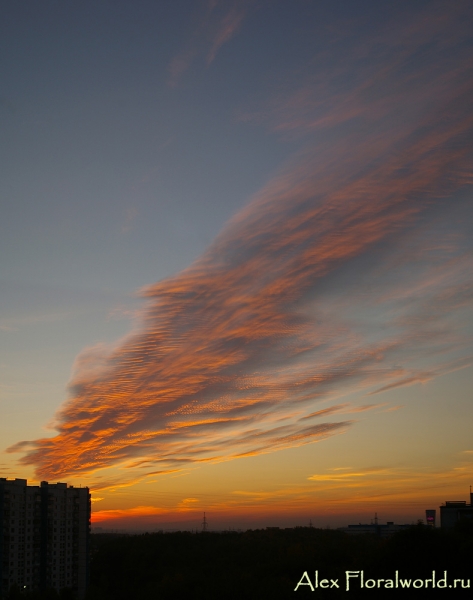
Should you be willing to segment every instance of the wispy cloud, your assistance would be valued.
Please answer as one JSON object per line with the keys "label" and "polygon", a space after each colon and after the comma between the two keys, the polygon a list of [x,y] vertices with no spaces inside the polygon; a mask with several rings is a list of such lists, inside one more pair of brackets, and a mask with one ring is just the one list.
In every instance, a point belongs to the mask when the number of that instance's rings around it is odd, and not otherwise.
{"label": "wispy cloud", "polygon": [[[324,82],[325,103],[312,102],[313,80],[306,83],[307,92],[272,107],[271,127],[301,136],[303,146],[295,158],[225,228],[203,256],[183,272],[142,291],[149,303],[140,328],[109,352],[99,347],[79,358],[70,398],[56,415],[56,437],[17,444],[11,451],[27,451],[22,464],[35,464],[39,476],[50,479],[132,465],[145,475],[158,469],[176,469],[205,461],[226,460],[314,442],[345,431],[355,422],[338,418],[342,412],[351,412],[339,398],[349,391],[384,391],[424,380],[439,369],[465,364],[464,351],[472,341],[459,310],[467,310],[472,281],[471,243],[467,234],[472,218],[470,202],[456,192],[470,182],[473,120],[470,104],[473,91],[472,58],[452,24],[450,12],[443,31],[441,21],[425,21],[422,15],[409,26],[390,31],[380,59],[369,62],[344,96],[337,83],[365,53],[379,47],[379,36],[356,47],[352,58],[338,65],[337,77]],[[213,36],[216,49],[228,38]],[[410,261],[405,259],[407,243],[412,250]],[[331,406],[313,411],[322,400]],[[456,63],[453,69],[451,51],[455,50]],[[306,417],[323,419],[313,424]],[[358,406],[358,412],[375,406]],[[420,64],[414,57],[425,54]]]}
{"label": "wispy cloud", "polygon": [[431,380],[436,377],[461,369],[465,368],[473,364],[473,356],[462,357],[452,362],[448,362],[444,364],[437,364],[435,370],[421,372],[418,372],[414,375],[401,378],[391,383],[373,391],[368,395],[373,395],[397,388],[411,385],[419,383],[423,384]]}
{"label": "wispy cloud", "polygon": [[198,19],[195,29],[184,47],[172,60],[168,69],[170,77],[168,82],[171,87],[175,87],[180,79],[196,60],[202,57],[206,57],[206,64],[210,65],[215,59],[222,46],[230,41],[238,31],[246,15],[250,2],[246,0],[234,0],[225,2],[217,1],[208,2],[202,14]]}
{"label": "wispy cloud", "polygon": [[199,503],[199,499],[191,497],[192,498],[186,498],[181,501],[178,505],[178,510],[186,512],[191,511],[196,509],[196,504]]}
{"label": "wispy cloud", "polygon": [[338,472],[342,469],[332,469],[333,473],[312,475],[308,478],[310,481],[325,482],[341,482],[345,483],[354,481],[360,478],[367,478],[365,477],[384,475],[392,472],[393,471],[385,468],[376,468],[366,469],[359,471],[355,471],[348,469],[344,472]]}
{"label": "wispy cloud", "polygon": [[[437,468],[427,465],[423,468],[409,468],[405,466],[381,466],[359,469],[345,468],[334,468],[322,473],[313,474],[307,480],[316,484],[319,497],[326,497],[325,494],[332,495],[331,502],[335,505],[370,503],[389,503],[401,505],[409,500],[420,499],[425,504],[425,494],[438,495],[439,491],[457,489],[464,489],[466,494],[471,473],[472,461],[461,456],[452,466],[445,468]],[[341,489],[350,489],[350,494],[342,497],[336,492]]]}
{"label": "wispy cloud", "polygon": [[241,4],[239,5],[235,5],[224,15],[219,24],[219,26],[214,33],[211,48],[207,56],[207,62],[208,64],[212,63],[221,47],[235,35],[239,28],[245,16],[245,10]]}
{"label": "wispy cloud", "polygon": [[[305,481],[295,485],[275,486],[264,488],[235,489],[224,498],[214,495],[205,497],[205,508],[213,514],[212,523],[219,523],[225,514],[231,517],[263,513],[267,517],[272,514],[285,515],[295,514],[318,515],[319,521],[329,514],[364,514],[367,519],[376,511],[389,514],[407,513],[416,517],[422,516],[426,505],[432,501],[436,506],[441,498],[464,497],[467,492],[471,474],[471,451],[466,451],[448,467],[436,468],[430,464],[415,468],[396,465],[381,465],[355,468],[351,467],[335,467],[310,476]],[[156,517],[163,523],[180,519],[183,515],[197,511],[200,518],[203,503],[202,499],[190,497],[179,501],[173,494],[172,497],[161,498],[161,506],[143,505],[121,510],[111,509],[93,512],[93,523],[102,521],[115,522],[117,526],[133,523],[138,526],[140,521],[156,523]],[[135,500],[136,493],[127,497],[125,501]]]}
{"label": "wispy cloud", "polygon": [[92,521],[94,524],[103,522],[119,520],[130,518],[136,519],[143,518],[165,514],[169,511],[152,506],[139,506],[126,509],[114,509],[95,511],[92,514]]}

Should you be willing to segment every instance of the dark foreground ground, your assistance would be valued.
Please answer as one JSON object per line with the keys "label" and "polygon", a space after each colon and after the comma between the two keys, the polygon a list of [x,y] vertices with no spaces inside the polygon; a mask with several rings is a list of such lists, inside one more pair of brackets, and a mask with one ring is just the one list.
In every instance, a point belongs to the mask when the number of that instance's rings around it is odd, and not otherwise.
{"label": "dark foreground ground", "polygon": [[[185,532],[136,535],[97,534],[91,535],[91,580],[86,600],[159,600],[172,599],[211,600],[282,599],[303,597],[316,598],[374,599],[443,598],[473,598],[473,522],[465,522],[450,532],[418,525],[384,540],[372,535],[348,535],[339,531],[308,528],[219,533],[210,532],[194,534]],[[10,600],[73,600],[72,591],[65,590],[59,595],[53,591],[37,595],[22,595],[17,589]],[[347,571],[355,571],[349,579],[350,588],[346,589]],[[364,586],[360,585],[363,571]],[[432,582],[435,571],[435,588]]]}
{"label": "dark foreground ground", "polygon": [[[90,587],[87,600],[217,599],[281,599],[302,597],[329,598],[391,598],[454,597],[473,598],[473,524],[467,523],[452,532],[431,529],[424,526],[415,526],[386,540],[369,535],[350,536],[339,531],[302,528],[279,530],[255,530],[242,533],[192,533],[150,534],[135,536],[116,536],[104,534],[92,536],[93,552]],[[347,571],[363,571],[365,587],[361,588],[361,575],[349,578],[350,590],[346,590]],[[443,586],[444,571],[448,574],[444,586],[432,589],[432,571],[436,571],[436,585]],[[410,588],[402,587],[401,580],[411,580]],[[318,571],[318,588],[315,587],[315,571]],[[398,578],[396,590],[396,570]]]}

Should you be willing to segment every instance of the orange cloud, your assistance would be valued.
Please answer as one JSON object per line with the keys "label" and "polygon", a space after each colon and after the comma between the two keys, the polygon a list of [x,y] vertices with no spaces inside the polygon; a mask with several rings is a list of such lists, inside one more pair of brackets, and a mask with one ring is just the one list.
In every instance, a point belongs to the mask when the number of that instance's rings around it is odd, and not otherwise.
{"label": "orange cloud", "polygon": [[114,509],[98,511],[93,511],[91,520],[93,524],[114,520],[133,518],[139,518],[160,515],[167,513],[167,510],[151,506],[139,506],[127,509]]}
{"label": "orange cloud", "polygon": [[[340,482],[345,483],[353,481],[357,478],[364,478],[366,477],[384,475],[392,473],[391,470],[383,468],[373,468],[371,469],[367,469],[360,471],[347,470],[347,472],[341,473],[321,474],[313,475],[308,478],[310,481],[325,482]],[[342,470],[339,468],[338,469],[334,469],[331,471],[337,471]]]}
{"label": "orange cloud", "polygon": [[195,503],[199,503],[199,499],[195,498],[185,498],[178,504],[177,509],[184,512],[195,510],[196,508]]}
{"label": "orange cloud", "polygon": [[[416,382],[466,360],[453,354],[469,344],[461,320],[456,320],[451,307],[464,306],[471,286],[471,246],[467,235],[452,238],[451,229],[467,231],[472,215],[466,202],[454,194],[472,180],[471,167],[473,116],[470,107],[473,79],[466,76],[473,62],[452,22],[450,12],[443,37],[438,35],[441,22],[418,20],[389,34],[380,59],[361,69],[361,80],[343,94],[329,77],[325,84],[326,101],[310,108],[314,84],[309,80],[306,94],[299,93],[273,114],[284,131],[291,130],[304,138],[304,147],[277,177],[270,181],[244,210],[233,218],[202,257],[184,271],[143,291],[148,303],[140,329],[108,352],[96,348],[80,357],[68,400],[57,414],[54,437],[19,443],[9,450],[27,452],[21,463],[35,465],[38,477],[56,479],[71,474],[100,472],[111,467],[122,467],[125,481],[129,478],[125,466],[140,469],[143,477],[157,469],[171,470],[201,462],[227,460],[315,442],[345,431],[354,423],[336,418],[342,410],[338,397],[349,391],[385,391]],[[337,80],[380,41],[377,34],[371,43],[364,41],[349,60],[336,66]],[[414,55],[428,44],[430,63],[415,67]],[[414,237],[418,244],[410,262],[404,261],[404,244]],[[436,239],[435,254],[426,264],[425,238]],[[314,411],[316,402],[334,402],[334,406]],[[290,119],[306,101],[297,124]],[[305,418],[331,419],[307,426]],[[452,70],[451,48],[456,50],[456,64]]]}

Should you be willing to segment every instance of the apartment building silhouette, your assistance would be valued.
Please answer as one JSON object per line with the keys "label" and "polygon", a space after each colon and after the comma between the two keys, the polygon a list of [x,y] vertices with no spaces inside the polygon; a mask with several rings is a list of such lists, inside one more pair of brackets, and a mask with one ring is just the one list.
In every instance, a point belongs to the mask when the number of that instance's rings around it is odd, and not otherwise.
{"label": "apartment building silhouette", "polygon": [[38,590],[71,588],[76,592],[79,599],[84,597],[88,581],[89,570],[90,496],[88,488],[68,486],[64,483],[51,484],[42,481],[40,486],[28,486],[26,479],[13,479],[0,478],[0,599],[5,597],[11,587],[15,585],[22,590]]}
{"label": "apartment building silhouette", "polygon": [[466,501],[446,501],[444,505],[440,506],[440,517],[441,527],[445,529],[450,529],[454,528],[456,523],[463,520],[473,520],[473,493],[470,485],[470,502],[468,505]]}

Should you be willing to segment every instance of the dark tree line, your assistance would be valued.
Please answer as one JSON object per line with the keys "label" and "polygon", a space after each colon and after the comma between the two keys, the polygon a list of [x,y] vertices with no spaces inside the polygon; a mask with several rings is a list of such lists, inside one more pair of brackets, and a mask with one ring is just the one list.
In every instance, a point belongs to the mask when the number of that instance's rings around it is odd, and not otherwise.
{"label": "dark tree line", "polygon": [[[178,600],[186,598],[194,600],[222,600],[282,599],[304,597],[344,598],[348,600],[385,597],[402,599],[428,597],[473,598],[473,522],[463,522],[452,532],[418,525],[384,539],[371,535],[348,535],[340,531],[309,528],[250,530],[245,532],[207,533],[194,534],[186,532],[135,535],[95,534],[91,536],[91,572],[90,583],[85,600]],[[450,589],[401,588],[385,589],[383,581],[394,579],[395,570],[403,580],[422,581],[432,577],[432,571],[436,571],[437,581],[447,570],[448,584],[459,578],[458,587]],[[5,600],[77,600],[72,590],[27,592],[13,586]],[[365,580],[382,580],[380,588],[360,588],[359,577],[351,578],[349,594],[346,590],[346,571],[363,572]],[[318,571],[319,588],[315,588],[315,571]],[[462,587],[469,581],[470,588]]]}
{"label": "dark tree line", "polygon": [[[457,577],[465,584],[471,578],[469,589],[462,588],[459,581],[453,589],[428,589],[429,596],[472,598],[473,582],[473,523],[464,523],[451,533],[418,525],[385,539],[370,535],[348,535],[339,531],[308,528],[255,530],[242,533],[207,533],[193,534],[186,532],[124,536],[101,534],[93,536],[91,580],[86,600],[149,600],[189,598],[195,600],[227,599],[231,600],[296,598],[300,596],[354,599],[372,597],[420,598],[427,589],[374,589],[359,589],[359,579],[353,579],[349,594],[345,589],[346,571],[364,571],[365,579],[392,579],[396,570],[403,579],[427,580],[435,569],[438,580],[446,570],[449,584]],[[320,583],[326,577],[325,587],[312,590],[305,577],[295,593],[295,588],[306,570],[313,588],[317,569]],[[337,582],[339,587],[331,586],[330,580]]]}

